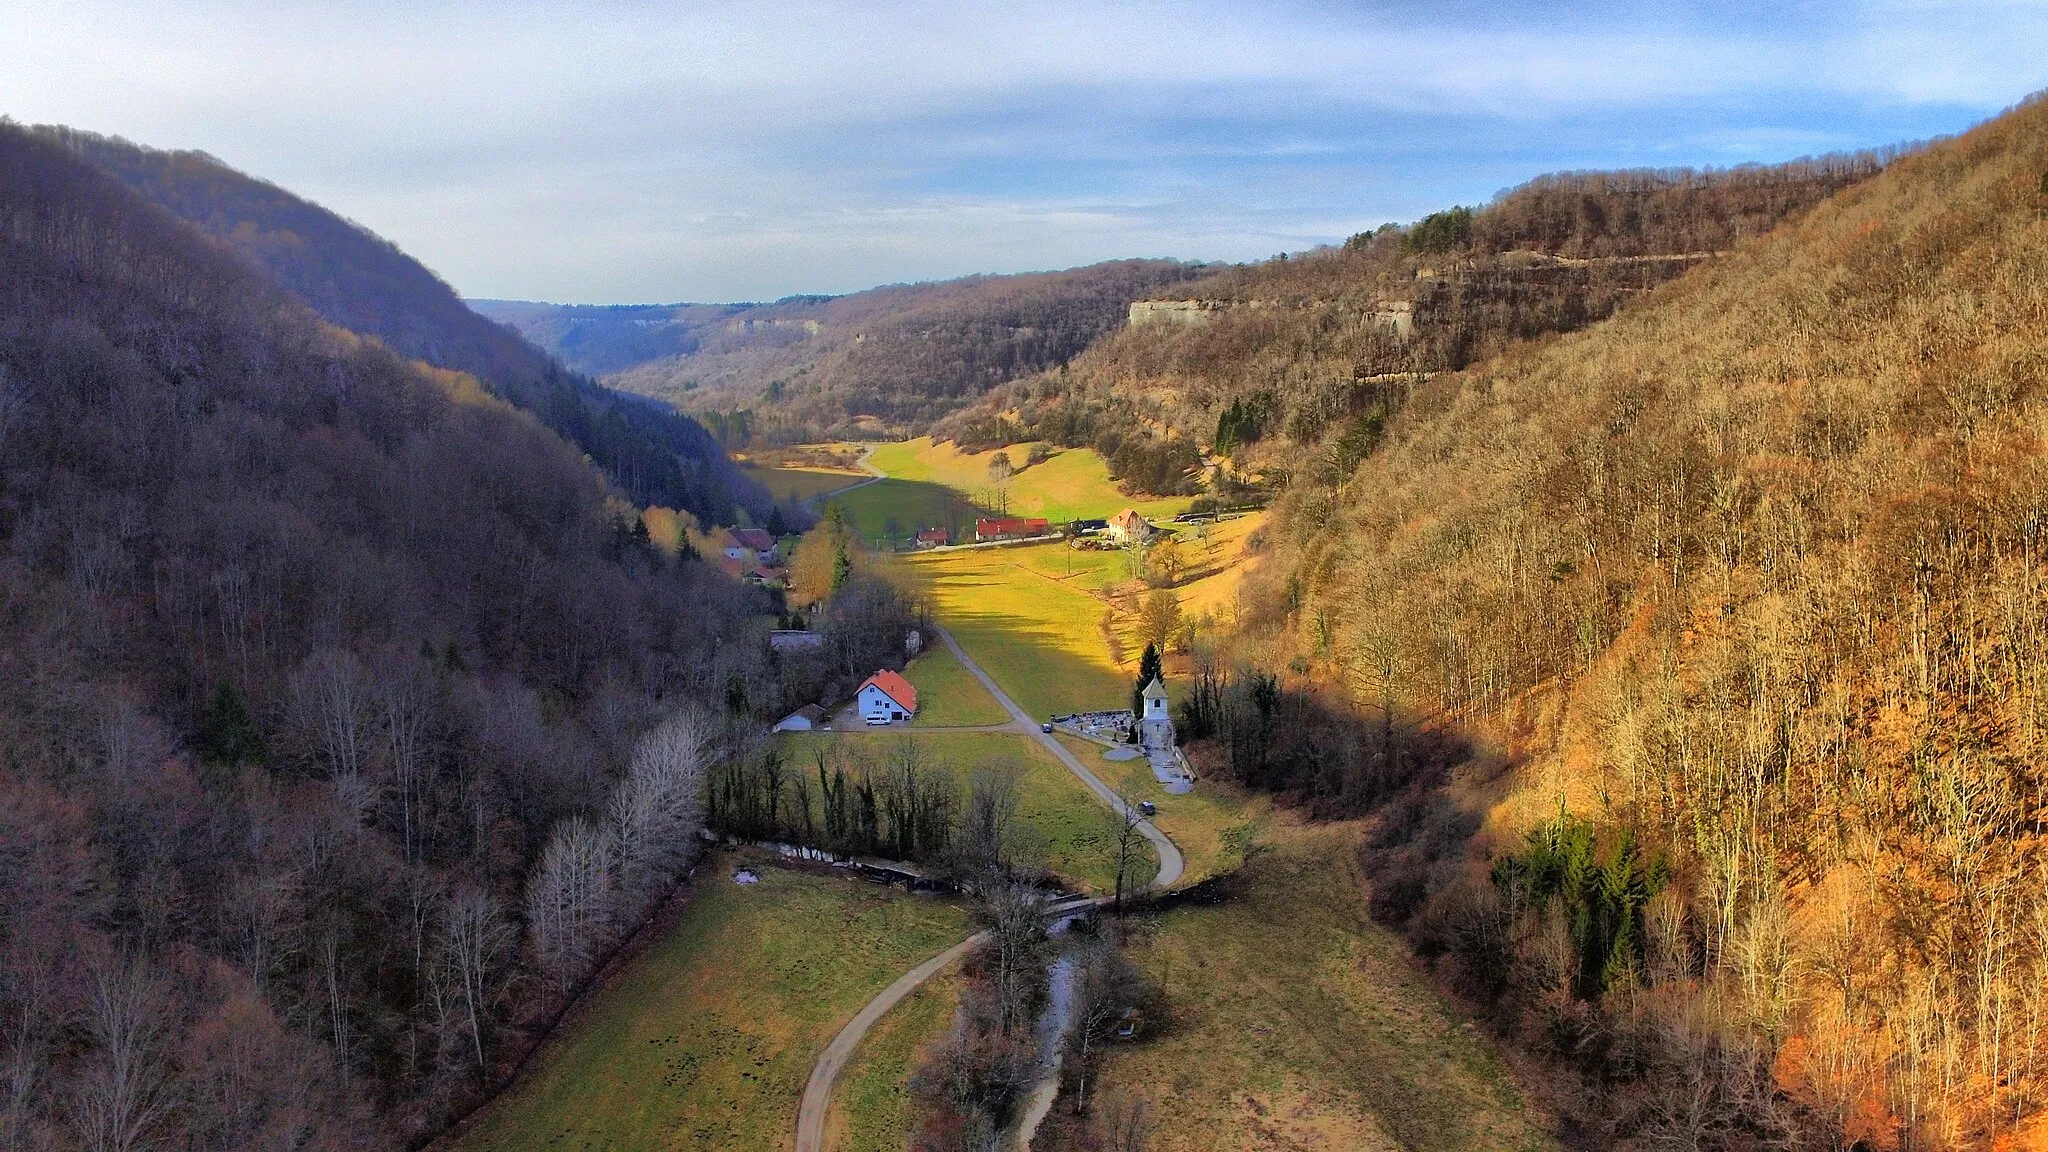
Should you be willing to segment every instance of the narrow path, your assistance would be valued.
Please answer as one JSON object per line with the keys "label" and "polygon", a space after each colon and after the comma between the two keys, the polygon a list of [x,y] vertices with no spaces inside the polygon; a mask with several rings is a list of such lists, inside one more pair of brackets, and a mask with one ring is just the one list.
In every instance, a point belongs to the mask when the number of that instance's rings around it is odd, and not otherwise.
{"label": "narrow path", "polygon": [[815,494],[801,503],[813,513],[817,512],[816,505],[818,501],[835,497],[878,482],[888,476],[867,460],[873,449],[871,445],[864,445],[856,461],[857,466],[869,474],[868,478],[830,491]]}
{"label": "narrow path", "polygon": [[[795,1152],[824,1152],[826,1123],[835,1079],[874,1024],[918,987],[973,948],[984,936],[978,933],[908,971],[856,1014],[831,1042],[814,1067],[800,1100]],[[1041,731],[1039,726],[958,644],[947,630],[933,625],[948,649],[1010,713],[1013,722],[984,730],[1022,732],[1040,741],[1107,806],[1122,816],[1135,817],[1138,830],[1154,846],[1160,866],[1148,889],[1162,891],[1178,881],[1185,869],[1184,857],[1173,841],[1136,811],[1127,807],[1121,797],[1051,735]],[[1049,1110],[1053,1099],[1041,1087],[1029,1103],[1021,1132],[1030,1133]],[[1061,901],[1051,908],[1056,913],[1070,913],[1103,904],[1103,897]]]}

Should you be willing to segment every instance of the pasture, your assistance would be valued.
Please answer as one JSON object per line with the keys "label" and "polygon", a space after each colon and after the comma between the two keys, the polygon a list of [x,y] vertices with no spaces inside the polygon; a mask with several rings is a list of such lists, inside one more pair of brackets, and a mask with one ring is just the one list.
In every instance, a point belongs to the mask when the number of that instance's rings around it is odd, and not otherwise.
{"label": "pasture", "polygon": [[545,1149],[654,1148],[733,1152],[769,1152],[792,1145],[797,1101],[817,1054],[849,1017],[908,968],[959,940],[971,929],[965,911],[941,899],[914,896],[844,878],[759,867],[759,884],[738,886],[729,877],[744,855],[714,853],[700,868],[697,888],[676,924],[600,989],[579,1018],[544,1049],[524,1076],[471,1127],[445,1145],[452,1152],[520,1152]]}
{"label": "pasture", "polygon": [[1492,1048],[1415,972],[1401,939],[1370,922],[1366,884],[1357,862],[1360,823],[1302,826],[1285,817],[1268,826],[1269,848],[1253,855],[1225,900],[1161,912],[1133,939],[1131,957],[1164,988],[1167,1009],[1143,1042],[1108,1048],[1099,1090],[1143,1093],[1153,1101],[1158,1128],[1150,1146],[1156,1152],[1207,1152],[1219,1148],[1335,1148],[1448,1152],[1555,1149]]}
{"label": "pasture", "polygon": [[[1073,885],[1098,892],[1114,890],[1113,816],[1071,772],[1032,738],[1023,734],[878,729],[827,733],[788,733],[778,737],[778,746],[797,770],[813,773],[816,753],[838,747],[878,765],[884,762],[897,742],[914,739],[923,758],[952,770],[964,784],[975,765],[1007,760],[1021,768],[1017,848],[1024,858],[1042,860],[1047,868]],[[1147,883],[1158,867],[1149,853],[1127,883]]]}

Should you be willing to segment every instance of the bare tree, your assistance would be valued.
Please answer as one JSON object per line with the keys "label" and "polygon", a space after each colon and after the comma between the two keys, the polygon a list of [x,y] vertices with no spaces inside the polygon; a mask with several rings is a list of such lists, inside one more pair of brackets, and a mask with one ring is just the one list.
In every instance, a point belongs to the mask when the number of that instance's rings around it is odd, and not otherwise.
{"label": "bare tree", "polygon": [[714,728],[708,718],[691,710],[673,715],[654,728],[637,744],[627,775],[614,794],[607,815],[607,830],[612,840],[620,913],[635,919],[673,883],[694,852],[703,819],[702,795]]}
{"label": "bare tree", "polygon": [[1145,1152],[1155,1127],[1150,1099],[1142,1094],[1117,1094],[1105,1098],[1101,1123],[1104,1152]]}
{"label": "bare tree", "polygon": [[76,1123],[85,1147],[93,1152],[124,1152],[146,1146],[165,1113],[167,1072],[163,1050],[169,1005],[164,990],[134,957],[123,957],[103,962],[94,969],[85,1022],[93,1047],[88,1068],[77,1082]]}
{"label": "bare tree", "polygon": [[372,744],[373,692],[359,660],[349,651],[328,648],[308,656],[291,682],[292,714],[307,754],[336,781],[359,778],[366,767]]}
{"label": "bare tree", "polygon": [[1021,880],[1007,879],[987,887],[978,910],[989,931],[988,959],[991,969],[989,976],[999,1002],[999,1031],[1005,1036],[1031,1025],[1031,1009],[1039,983],[1043,978],[1047,937],[1045,921],[1046,896],[1040,889]]}
{"label": "bare tree", "polygon": [[1115,873],[1114,910],[1121,916],[1131,876],[1144,858],[1145,840],[1142,829],[1144,818],[1135,801],[1119,792],[1116,803],[1107,817],[1111,822],[1111,848]]}
{"label": "bare tree", "polygon": [[479,1073],[485,1069],[484,1022],[496,993],[495,984],[514,935],[486,892],[466,885],[456,890],[442,906],[437,930],[445,978],[452,983],[452,1004],[462,1017]]}
{"label": "bare tree", "polygon": [[1069,1031],[1066,1038],[1075,1085],[1074,1111],[1085,1112],[1092,1068],[1091,1062],[1099,1045],[1114,1035],[1128,1018],[1152,998],[1152,990],[1138,969],[1109,942],[1097,937],[1075,949],[1072,959],[1077,971],[1074,982]]}
{"label": "bare tree", "polygon": [[566,994],[584,974],[609,937],[614,888],[610,839],[581,817],[558,824],[528,886],[528,922],[539,967],[555,984],[558,994]]}
{"label": "bare tree", "polygon": [[985,877],[1006,872],[1012,863],[1008,850],[1013,841],[1020,797],[1019,786],[1024,770],[1012,760],[996,760],[977,765],[970,773],[966,809],[962,823],[958,855],[964,870]]}

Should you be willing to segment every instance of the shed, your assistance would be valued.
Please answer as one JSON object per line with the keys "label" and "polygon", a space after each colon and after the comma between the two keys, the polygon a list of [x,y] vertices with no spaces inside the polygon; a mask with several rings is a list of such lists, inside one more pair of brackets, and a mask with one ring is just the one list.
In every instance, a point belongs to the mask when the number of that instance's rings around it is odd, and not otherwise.
{"label": "shed", "polygon": [[773,726],[773,731],[779,732],[816,730],[823,725],[826,714],[822,708],[814,703],[799,709],[784,718]]}

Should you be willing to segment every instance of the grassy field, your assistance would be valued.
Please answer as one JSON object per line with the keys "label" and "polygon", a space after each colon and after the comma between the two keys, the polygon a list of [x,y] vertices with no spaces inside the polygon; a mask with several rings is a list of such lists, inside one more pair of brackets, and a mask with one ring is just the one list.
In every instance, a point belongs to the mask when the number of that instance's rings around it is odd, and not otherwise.
{"label": "grassy field", "polygon": [[927,595],[939,618],[975,660],[1034,717],[1081,710],[1126,707],[1139,653],[1126,613],[1115,614],[1110,627],[1122,652],[1113,654],[1102,623],[1111,606],[1088,592],[1089,581],[1106,579],[1108,553],[1072,553],[1079,575],[1071,579],[1051,574],[1064,569],[1067,549],[1060,544],[915,555],[903,559],[903,568]]}
{"label": "grassy field", "polygon": [[[1101,456],[1089,448],[1062,449],[1048,445],[1055,455],[1038,465],[1022,468],[1032,445],[1019,444],[1003,449],[1019,470],[1007,484],[1009,514],[1016,516],[1041,517],[1057,523],[1080,518],[1105,518],[1128,506],[1150,516],[1168,518],[1185,510],[1190,498],[1135,499],[1118,491]],[[963,493],[980,493],[992,488],[988,468],[994,452],[962,453],[953,443],[935,444],[928,437],[876,446],[869,462],[893,478],[933,485]]]}
{"label": "grassy field", "polygon": [[744,463],[742,467],[744,474],[762,484],[777,501],[796,503],[859,483],[870,478],[867,473],[842,470]]}
{"label": "grassy field", "polygon": [[1117,761],[1104,759],[1105,746],[1061,732],[1056,738],[1097,775],[1133,801],[1152,801],[1157,809],[1152,821],[1181,848],[1187,866],[1177,887],[1185,887],[1240,865],[1245,844],[1261,835],[1274,818],[1274,809],[1268,797],[1245,793],[1224,783],[1201,781],[1191,793],[1176,795],[1167,793],[1142,759]]}
{"label": "grassy field", "polygon": [[914,728],[949,727],[1006,723],[1010,718],[1006,710],[960,662],[941,643],[935,642],[907,667],[906,675],[918,693],[918,711],[913,721]]}
{"label": "grassy field", "polygon": [[[834,740],[882,761],[895,741],[917,739],[923,755],[954,770],[964,780],[975,765],[1005,759],[1023,768],[1018,816],[1031,835],[1027,848],[1059,876],[1098,892],[1114,889],[1113,819],[1105,808],[1070,771],[1030,737],[1014,733],[912,732],[883,730],[836,733],[787,733],[778,738],[785,752],[798,766],[810,771],[814,750]],[[1145,884],[1156,871],[1156,861],[1148,856],[1127,883]]]}
{"label": "grassy field", "polygon": [[1154,1102],[1158,1126],[1153,1152],[1209,1152],[1221,1148],[1331,1148],[1455,1152],[1554,1148],[1488,1044],[1416,976],[1400,940],[1371,923],[1355,855],[1360,829],[1354,824],[1302,828],[1275,822],[1270,849],[1256,854],[1232,895],[1222,903],[1180,908],[1161,914],[1133,946],[1133,958],[1164,987],[1169,1008],[1149,1040],[1110,1049],[1101,1087],[1146,1093]]}
{"label": "grassy field", "polygon": [[702,885],[676,926],[601,990],[585,1017],[542,1053],[527,1075],[463,1137],[447,1145],[458,1152],[509,1152],[546,1149],[698,1149],[723,1152],[783,1149],[793,1144],[797,1100],[819,1050],[855,1011],[910,967],[962,938],[970,930],[965,912],[947,903],[849,881],[762,868],[758,885],[739,886],[728,879],[734,857],[719,854],[708,860]]}
{"label": "grassy field", "polygon": [[933,978],[890,1012],[863,1041],[836,1084],[827,1125],[826,1147],[833,1152],[902,1152],[913,1120],[907,1084],[920,1052],[949,1031],[959,1000],[960,984],[957,969]]}

